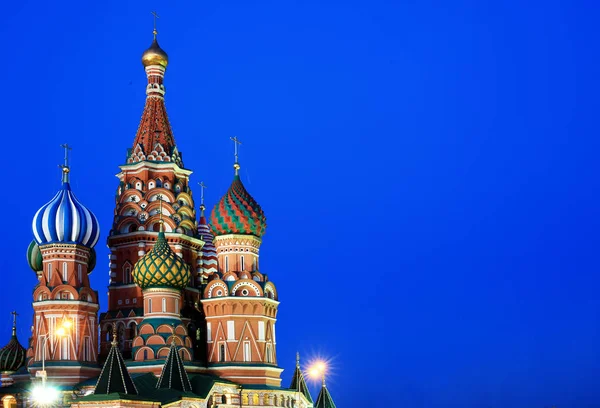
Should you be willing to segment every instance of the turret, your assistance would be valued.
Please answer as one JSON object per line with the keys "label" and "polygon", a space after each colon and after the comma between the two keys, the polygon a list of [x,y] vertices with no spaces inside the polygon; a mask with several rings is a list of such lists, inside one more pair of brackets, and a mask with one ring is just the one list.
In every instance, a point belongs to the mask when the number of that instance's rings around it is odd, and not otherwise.
{"label": "turret", "polygon": [[99,240],[100,233],[98,220],[94,214],[75,197],[69,183],[70,171],[68,160],[69,145],[61,145],[65,150],[65,161],[62,167],[62,184],[57,194],[35,214],[32,225],[35,242],[29,245],[28,256],[30,265],[36,271],[39,281],[33,293],[34,321],[32,339],[27,355],[29,372],[57,383],[74,384],[86,378],[97,375],[100,369],[97,363],[97,326],[98,294],[91,288],[88,276],[96,262],[93,248]]}

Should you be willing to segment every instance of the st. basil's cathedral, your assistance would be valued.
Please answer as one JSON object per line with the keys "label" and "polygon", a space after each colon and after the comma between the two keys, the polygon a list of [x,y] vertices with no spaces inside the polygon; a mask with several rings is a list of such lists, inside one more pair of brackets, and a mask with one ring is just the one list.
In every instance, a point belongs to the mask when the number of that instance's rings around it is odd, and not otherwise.
{"label": "st. basil's cathedral", "polygon": [[324,378],[318,398],[313,402],[297,357],[295,370],[289,387],[282,386],[276,346],[276,319],[279,302],[276,286],[260,267],[259,252],[267,224],[265,213],[244,186],[238,174],[237,139],[232,138],[236,149],[233,182],[206,218],[203,193],[198,218],[190,184],[191,171],[185,168],[182,153],[178,150],[166,112],[164,79],[169,57],[158,45],[155,29],[152,45],[141,55],[148,81],[143,114],[132,145],[118,175],[113,224],[106,240],[110,253],[110,274],[107,309],[100,313],[98,293],[90,284],[89,275],[97,265],[95,247],[101,236],[101,227],[94,213],[77,199],[70,186],[69,147],[65,144],[65,162],[62,168],[62,184],[55,196],[35,213],[32,223],[33,239],[27,251],[29,265],[37,275],[38,283],[33,290],[33,310],[32,333],[26,348],[21,345],[16,334],[16,315],[14,311],[12,338],[0,352],[0,396],[4,408],[46,405],[81,408],[102,407],[252,407],[267,406],[309,408],[335,407]]}

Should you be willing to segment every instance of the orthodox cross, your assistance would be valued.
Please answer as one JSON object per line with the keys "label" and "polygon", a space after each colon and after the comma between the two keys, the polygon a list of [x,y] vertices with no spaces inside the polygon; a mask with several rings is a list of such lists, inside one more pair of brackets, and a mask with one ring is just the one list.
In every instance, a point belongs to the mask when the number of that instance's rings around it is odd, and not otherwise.
{"label": "orthodox cross", "polygon": [[63,175],[63,182],[68,182],[69,164],[69,150],[72,150],[72,146],[71,148],[67,143],[59,145],[65,150],[64,163],[64,164],[58,166],[62,169]]}
{"label": "orthodox cross", "polygon": [[156,23],[157,18],[159,18],[158,14],[154,11],[151,12],[151,13],[154,17],[154,26],[153,33],[156,39],[157,32]]}
{"label": "orthodox cross", "polygon": [[12,335],[15,336],[16,336],[16,319],[18,315],[16,311],[12,311],[11,313],[13,316],[13,320]]}
{"label": "orthodox cross", "polygon": [[240,166],[238,162],[238,145],[241,145],[241,141],[235,136],[234,137],[230,137],[230,138],[234,143],[234,148],[235,162],[234,164],[235,174],[238,175],[238,172],[240,168]]}
{"label": "orthodox cross", "polygon": [[197,184],[201,187],[201,208],[204,207],[204,189],[208,187],[202,182],[202,181]]}

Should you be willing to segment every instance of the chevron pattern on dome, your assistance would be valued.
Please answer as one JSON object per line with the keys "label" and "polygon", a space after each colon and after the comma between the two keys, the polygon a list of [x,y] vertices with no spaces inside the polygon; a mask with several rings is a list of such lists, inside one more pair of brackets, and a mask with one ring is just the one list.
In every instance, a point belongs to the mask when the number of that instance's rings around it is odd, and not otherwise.
{"label": "chevron pattern on dome", "polygon": [[100,235],[99,224],[95,215],[82,204],[78,201],[72,191],[68,182],[63,182],[62,187],[52,200],[40,208],[35,215],[33,219],[32,226],[34,237],[38,245],[42,245],[52,243],[60,243],[79,244],[90,248],[96,245]]}
{"label": "chevron pattern on dome", "polygon": [[266,227],[266,217],[261,207],[246,190],[237,174],[228,191],[214,208],[211,214],[211,225],[215,235],[237,234],[252,235],[259,237],[264,235]]}
{"label": "chevron pattern on dome", "polygon": [[202,216],[199,221],[197,232],[199,238],[206,243],[202,246],[201,269],[202,276],[205,278],[209,276],[213,273],[217,272],[218,268],[218,261],[216,248],[214,244],[214,237],[209,225],[208,225],[204,216]]}
{"label": "chevron pattern on dome", "polygon": [[139,259],[134,266],[133,277],[136,283],[143,289],[150,287],[170,287],[183,289],[188,285],[191,275],[189,266],[178,256],[172,251],[166,239],[164,232],[160,231],[158,235],[158,238],[152,250]]}

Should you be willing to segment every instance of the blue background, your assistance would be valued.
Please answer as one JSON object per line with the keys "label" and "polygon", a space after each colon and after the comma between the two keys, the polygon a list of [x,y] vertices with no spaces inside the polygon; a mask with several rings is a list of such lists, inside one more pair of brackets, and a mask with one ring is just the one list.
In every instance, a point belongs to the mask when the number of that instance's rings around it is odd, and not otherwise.
{"label": "blue background", "polygon": [[22,314],[18,335],[25,345],[31,322],[31,294],[36,281],[25,260],[34,212],[54,195],[60,184],[61,142],[73,145],[72,186],[78,198],[98,215],[102,229],[98,265],[92,276],[92,286],[101,293],[101,310],[105,310],[108,263],[105,239],[111,225],[118,168],[132,144],[144,103],[146,78],[139,57],[152,41],[152,9],[159,11],[159,42],[171,57],[165,80],[167,105],[175,137],[194,182],[205,181],[209,209],[224,194],[232,179],[233,148],[229,136],[237,135],[243,142],[240,152],[243,182],[267,213],[268,226],[261,252],[261,267],[278,287],[281,302],[278,324],[278,359],[288,386],[298,349],[306,362],[318,355],[331,360],[328,382],[338,407],[392,406],[429,407],[600,407],[600,315],[598,238],[599,146],[597,111],[600,4],[592,1],[391,1],[272,1],[183,2],[134,1],[70,2],[15,1],[4,5],[0,24],[2,93],[0,103],[4,209],[0,267],[3,289],[0,304],[0,336],[8,342],[13,308]]}

